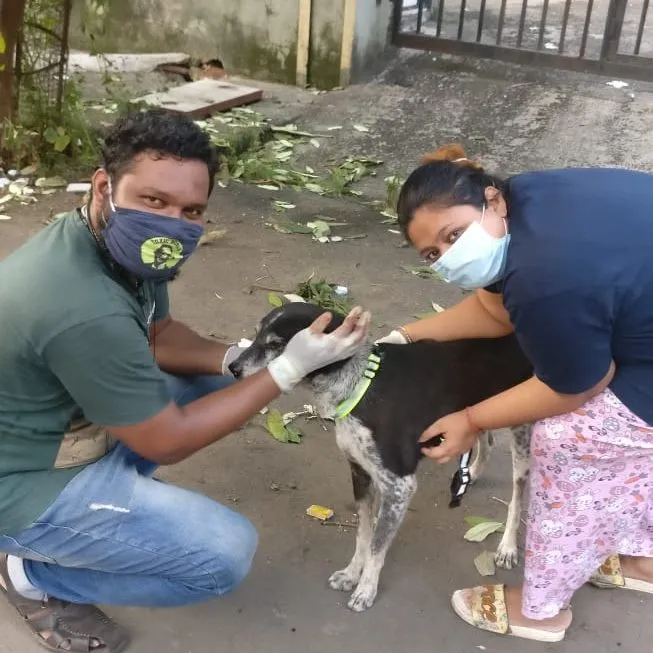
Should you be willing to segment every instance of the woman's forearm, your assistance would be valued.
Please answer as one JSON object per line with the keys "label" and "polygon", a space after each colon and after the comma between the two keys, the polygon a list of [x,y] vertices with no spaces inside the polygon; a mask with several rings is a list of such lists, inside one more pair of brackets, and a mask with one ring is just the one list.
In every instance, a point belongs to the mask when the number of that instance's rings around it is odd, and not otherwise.
{"label": "woman's forearm", "polygon": [[501,303],[501,296],[480,291],[469,296],[451,308],[403,327],[404,330],[413,341],[428,339],[447,341],[471,338],[497,338],[507,335],[514,330]]}
{"label": "woman's forearm", "polygon": [[480,430],[493,430],[531,423],[539,420],[574,411],[581,407],[584,403],[607,387],[614,376],[614,364],[612,364],[606,376],[596,385],[586,392],[575,395],[564,395],[555,391],[534,376],[530,379],[502,393],[469,408],[467,413],[472,425]]}

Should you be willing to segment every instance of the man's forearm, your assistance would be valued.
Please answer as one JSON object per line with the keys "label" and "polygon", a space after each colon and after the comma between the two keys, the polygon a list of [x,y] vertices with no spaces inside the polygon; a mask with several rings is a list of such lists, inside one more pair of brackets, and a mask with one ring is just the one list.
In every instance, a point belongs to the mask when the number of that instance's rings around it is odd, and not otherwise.
{"label": "man's forearm", "polygon": [[468,415],[473,425],[481,430],[493,430],[526,424],[550,417],[568,413],[578,409],[587,401],[607,387],[614,376],[614,364],[612,364],[606,376],[595,386],[586,392],[575,395],[564,395],[555,391],[534,376],[530,379],[502,393],[471,407],[468,411]]}
{"label": "man's forearm", "polygon": [[159,332],[155,332],[152,343],[152,349],[158,366],[163,370],[172,374],[190,375],[195,374],[220,374],[222,370],[222,364],[225,353],[228,348],[226,345],[204,338],[182,323],[170,320]]}

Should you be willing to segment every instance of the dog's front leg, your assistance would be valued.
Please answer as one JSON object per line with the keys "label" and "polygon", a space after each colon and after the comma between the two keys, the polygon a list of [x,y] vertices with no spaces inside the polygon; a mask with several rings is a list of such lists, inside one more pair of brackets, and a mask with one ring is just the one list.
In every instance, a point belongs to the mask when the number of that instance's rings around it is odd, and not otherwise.
{"label": "dog's front leg", "polygon": [[496,565],[505,569],[511,569],[519,563],[518,536],[525,489],[530,472],[530,453],[531,425],[525,425],[513,429],[511,444],[511,448],[513,472],[513,484],[512,495],[507,514],[505,531],[495,554]]}
{"label": "dog's front leg", "polygon": [[361,612],[372,606],[377,594],[379,577],[388,550],[404,518],[412,498],[417,488],[417,483],[414,475],[399,477],[384,470],[384,477],[379,480],[380,506],[371,541],[370,551],[364,562],[363,570],[359,582],[348,603],[348,607],[354,611]]}
{"label": "dog's front leg", "polygon": [[357,505],[358,523],[355,551],[354,556],[347,567],[332,574],[328,581],[331,588],[340,591],[352,591],[359,581],[365,561],[369,554],[373,530],[373,516],[374,490],[369,474],[355,462],[350,461],[354,497]]}

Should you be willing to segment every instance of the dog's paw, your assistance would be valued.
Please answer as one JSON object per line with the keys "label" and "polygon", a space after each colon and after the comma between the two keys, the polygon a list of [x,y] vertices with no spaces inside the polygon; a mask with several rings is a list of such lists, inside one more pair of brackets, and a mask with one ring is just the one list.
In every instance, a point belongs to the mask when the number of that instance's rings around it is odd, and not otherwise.
{"label": "dog's paw", "polygon": [[510,570],[518,566],[519,560],[519,554],[517,546],[504,546],[500,544],[495,554],[495,562],[497,566],[503,569]]}
{"label": "dog's paw", "polygon": [[364,585],[359,585],[352,595],[348,604],[349,609],[355,612],[362,612],[370,608],[374,603],[377,592],[377,588]]}
{"label": "dog's paw", "polygon": [[360,576],[353,575],[347,567],[345,569],[337,571],[330,576],[328,583],[331,588],[337,591],[351,592],[357,585]]}

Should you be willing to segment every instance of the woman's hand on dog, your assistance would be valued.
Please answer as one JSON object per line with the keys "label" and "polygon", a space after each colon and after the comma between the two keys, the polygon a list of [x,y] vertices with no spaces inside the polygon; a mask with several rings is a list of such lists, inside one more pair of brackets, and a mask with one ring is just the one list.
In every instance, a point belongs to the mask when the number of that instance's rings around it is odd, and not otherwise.
{"label": "woman's hand on dog", "polygon": [[480,432],[471,422],[466,411],[460,411],[441,418],[432,424],[422,435],[418,441],[423,442],[427,441],[438,435],[442,436],[443,440],[439,446],[435,447],[422,448],[422,453],[439,463],[445,463],[472,449]]}

